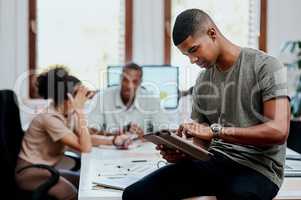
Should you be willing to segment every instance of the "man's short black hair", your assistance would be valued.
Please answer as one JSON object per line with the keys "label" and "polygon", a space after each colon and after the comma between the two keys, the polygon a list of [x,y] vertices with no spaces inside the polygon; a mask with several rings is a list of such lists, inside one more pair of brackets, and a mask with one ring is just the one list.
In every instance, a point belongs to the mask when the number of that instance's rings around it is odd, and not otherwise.
{"label": "man's short black hair", "polygon": [[137,64],[133,62],[131,62],[127,64],[123,67],[123,72],[128,69],[133,70],[139,71],[141,75],[141,79],[143,75],[142,67]]}
{"label": "man's short black hair", "polygon": [[196,33],[203,32],[207,31],[208,25],[209,22],[213,23],[213,22],[209,15],[203,11],[199,9],[188,9],[179,14],[176,19],[173,30],[173,41],[175,45],[176,46],[183,42],[188,36],[192,36]]}

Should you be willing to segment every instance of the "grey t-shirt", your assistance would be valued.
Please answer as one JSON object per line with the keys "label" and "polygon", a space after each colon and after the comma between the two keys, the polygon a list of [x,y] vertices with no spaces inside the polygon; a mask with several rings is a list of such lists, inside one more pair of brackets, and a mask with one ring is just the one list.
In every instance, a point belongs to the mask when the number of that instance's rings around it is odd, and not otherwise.
{"label": "grey t-shirt", "polygon": [[[194,88],[192,112],[192,119],[210,124],[219,122],[226,127],[248,127],[263,123],[267,120],[263,116],[263,102],[278,97],[288,97],[287,80],[286,71],[282,64],[274,58],[258,50],[247,48],[242,48],[239,57],[233,66],[228,71],[219,71],[216,66],[201,72]],[[209,150],[218,151],[238,163],[251,168],[259,172],[267,177],[279,187],[281,186],[283,179],[283,172],[284,168],[286,144],[280,145],[255,146],[234,144],[219,140],[212,140]]]}

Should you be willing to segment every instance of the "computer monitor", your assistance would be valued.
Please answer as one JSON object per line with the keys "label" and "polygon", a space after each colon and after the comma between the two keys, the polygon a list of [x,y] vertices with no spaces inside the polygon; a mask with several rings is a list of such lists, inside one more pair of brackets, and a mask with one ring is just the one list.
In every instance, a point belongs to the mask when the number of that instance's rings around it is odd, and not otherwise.
{"label": "computer monitor", "polygon": [[120,78],[122,71],[122,66],[108,66],[107,69],[107,87],[109,87],[118,86],[120,83]]}
{"label": "computer monitor", "polygon": [[[142,87],[146,88],[150,92],[155,95],[159,96],[162,102],[163,106],[167,109],[173,109],[177,108],[178,104],[178,95],[179,78],[178,80],[179,75],[179,71],[178,67],[174,66],[166,65],[143,65],[142,68],[143,72]],[[108,66],[107,71],[107,86],[109,87],[116,86],[120,84],[120,76],[122,72],[122,66]]]}
{"label": "computer monitor", "polygon": [[297,152],[301,154],[301,121],[295,120],[291,120],[290,123],[290,128],[289,135],[287,141],[287,147],[288,147]]}

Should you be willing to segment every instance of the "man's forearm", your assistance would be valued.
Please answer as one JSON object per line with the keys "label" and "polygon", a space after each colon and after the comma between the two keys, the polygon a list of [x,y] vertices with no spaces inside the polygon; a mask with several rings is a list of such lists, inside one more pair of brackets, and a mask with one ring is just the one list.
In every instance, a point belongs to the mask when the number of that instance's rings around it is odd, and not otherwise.
{"label": "man's forearm", "polygon": [[224,140],[225,141],[233,143],[243,144],[250,145],[262,145],[262,146],[266,145],[281,144],[285,143],[286,140],[288,135],[289,126],[283,126],[283,123],[280,123],[276,121],[270,121],[265,123],[245,128],[229,127],[227,127],[223,128],[219,138]]}

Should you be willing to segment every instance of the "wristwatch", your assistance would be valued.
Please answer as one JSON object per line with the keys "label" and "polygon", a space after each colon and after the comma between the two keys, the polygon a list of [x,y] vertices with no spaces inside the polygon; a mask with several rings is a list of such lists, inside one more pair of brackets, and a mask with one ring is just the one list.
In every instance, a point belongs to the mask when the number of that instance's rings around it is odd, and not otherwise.
{"label": "wristwatch", "polygon": [[217,123],[213,123],[210,127],[211,130],[213,134],[213,138],[219,138],[220,134],[222,133],[222,129],[223,129],[222,125]]}

